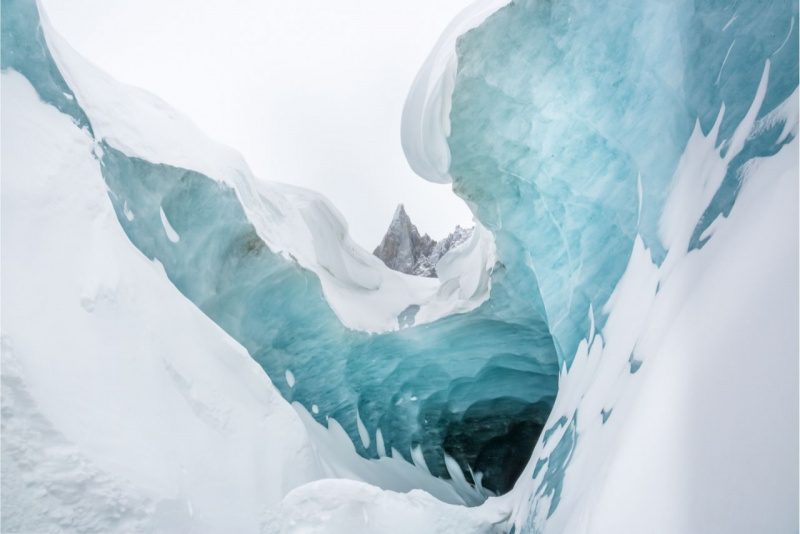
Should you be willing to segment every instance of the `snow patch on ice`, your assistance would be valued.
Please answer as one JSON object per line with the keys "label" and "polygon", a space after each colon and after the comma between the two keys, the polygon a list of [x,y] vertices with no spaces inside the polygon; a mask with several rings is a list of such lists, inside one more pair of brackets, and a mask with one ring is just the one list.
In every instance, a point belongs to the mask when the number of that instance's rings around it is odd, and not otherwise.
{"label": "snow patch on ice", "polygon": [[160,209],[160,219],[166,234],[169,240],[174,243],[178,243],[180,241],[180,237],[178,233],[174,229],[167,218],[162,206]]}

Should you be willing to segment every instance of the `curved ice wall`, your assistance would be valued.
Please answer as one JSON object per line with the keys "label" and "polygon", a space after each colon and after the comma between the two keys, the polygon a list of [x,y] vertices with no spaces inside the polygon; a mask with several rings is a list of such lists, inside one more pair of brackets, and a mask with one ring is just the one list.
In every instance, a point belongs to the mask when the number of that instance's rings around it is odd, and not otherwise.
{"label": "curved ice wall", "polygon": [[[656,264],[666,268],[689,249],[703,246],[713,220],[732,209],[747,163],[774,154],[793,137],[778,109],[797,89],[797,4],[787,1],[756,3],[645,0],[630,3],[543,1],[511,2],[457,41],[457,63],[435,63],[453,77],[424,94],[416,109],[438,116],[425,122],[424,135],[446,135],[446,143],[433,143],[435,162],[422,146],[415,169],[432,170],[437,181],[449,180],[496,239],[498,262],[492,273],[491,298],[475,311],[377,336],[344,328],[325,299],[317,276],[269,248],[248,218],[234,189],[201,172],[132,156],[113,142],[98,138],[98,153],[119,220],[134,244],[147,256],[158,260],[178,288],[250,351],[287,399],[301,403],[323,425],[332,417],[344,427],[361,455],[372,458],[396,451],[410,461],[417,450],[433,474],[448,477],[445,455],[454,458],[467,478],[495,491],[507,491],[528,459],[556,396],[557,374],[570,365],[580,343],[605,324],[609,300],[640,237]],[[90,121],[50,54],[32,1],[3,0],[3,67],[16,69],[31,81],[42,98],[90,129]],[[676,189],[687,185],[673,180],[697,124],[704,134],[714,131],[727,167],[719,180],[700,175],[687,204],[667,201]],[[544,434],[551,452],[547,462],[536,462],[534,477],[542,478],[534,496],[549,495],[551,512],[558,506],[562,477],[580,437],[575,413],[557,420]],[[424,99],[444,91],[446,98],[429,107]],[[631,354],[631,373],[639,367]]]}
{"label": "curved ice wall", "polygon": [[[527,304],[507,289],[502,271],[495,275],[490,302],[472,313],[448,317],[432,323],[375,336],[345,328],[327,304],[317,276],[267,249],[245,216],[234,192],[198,173],[131,158],[110,147],[103,146],[103,171],[123,228],[138,248],[161,263],[177,287],[244,346],[266,370],[287,400],[300,402],[321,422],[333,417],[347,430],[361,454],[373,458],[395,449],[412,461],[411,450],[420,447],[427,466],[434,474],[448,475],[443,452],[460,462],[464,470],[483,473],[483,486],[493,491],[507,491],[526,462],[555,398],[557,368],[552,342],[545,324]],[[518,454],[518,443],[530,444],[526,454]],[[164,228],[164,217],[174,233],[172,240]]]}
{"label": "curved ice wall", "polygon": [[[526,464],[555,400],[558,370],[556,352],[532,276],[527,276],[522,287],[517,273],[509,284],[510,269],[500,263],[493,268],[490,299],[473,311],[378,335],[345,328],[326,300],[318,277],[292,258],[271,249],[251,221],[241,198],[241,188],[257,191],[238,168],[231,171],[238,178],[236,189],[220,177],[135,156],[126,142],[96,134],[96,152],[119,220],[130,239],[146,256],[159,262],[177,288],[245,347],[262,366],[287,400],[299,403],[322,425],[334,419],[346,430],[360,455],[369,458],[398,454],[442,477],[465,476],[467,481],[492,492],[508,491]],[[79,125],[106,132],[109,120],[124,120],[124,112],[113,118],[98,113],[89,96],[64,82],[92,85],[91,70],[70,64],[74,71],[62,76],[65,51],[52,56],[52,40],[43,29],[35,3],[24,0],[3,0],[3,69],[15,68],[29,79],[42,99],[72,116]],[[264,203],[280,203],[287,198],[264,196]],[[126,126],[137,141],[144,135]],[[116,85],[104,85],[103,91],[117,91]],[[126,107],[120,99],[114,106]]]}
{"label": "curved ice wall", "polygon": [[[522,0],[508,4],[458,40],[456,70],[446,124],[439,131],[447,134],[448,179],[496,239],[498,260],[506,267],[506,279],[546,318],[562,367],[562,385],[572,390],[552,418],[532,462],[513,530],[542,533],[561,502],[566,472],[579,447],[589,456],[598,436],[581,435],[581,421],[607,422],[613,408],[582,410],[581,400],[595,377],[580,369],[574,379],[569,370],[578,354],[595,369],[603,367],[604,341],[599,335],[614,309],[624,274],[645,264],[657,296],[661,283],[687,253],[703,247],[713,237],[715,221],[730,214],[748,172],[792,142],[797,134],[798,6],[794,1],[749,2],[700,0],[676,1],[599,2]],[[623,356],[625,375],[636,373],[643,362],[636,358],[642,320],[628,316],[630,345]],[[433,85],[443,72],[423,73],[411,93]],[[405,116],[410,131],[433,118]],[[639,297],[646,311],[650,294],[641,287]],[[566,524],[569,510],[560,516],[555,532]],[[583,490],[572,486],[572,505]],[[423,177],[441,182],[441,171]],[[436,161],[415,168],[433,169]]]}
{"label": "curved ice wall", "polygon": [[[784,121],[763,120],[795,91],[798,84],[797,1],[747,2],[703,0],[679,1],[596,2],[523,0],[510,3],[457,41],[457,68],[449,118],[450,174],[455,192],[467,201],[480,221],[495,233],[499,257],[513,286],[530,291],[529,301],[546,318],[561,360],[569,365],[580,341],[589,336],[592,318],[599,329],[605,322],[604,308],[626,266],[638,234],[659,265],[672,249],[678,254],[703,245],[702,234],[717,217],[729,213],[741,184],[741,170],[749,161],[774,154],[793,137],[784,133]],[[679,162],[697,122],[706,134],[718,123],[718,138],[723,158],[729,149],[735,152],[722,182],[706,184],[703,190],[711,195],[694,215],[691,206],[671,206],[682,217],[695,219],[688,240],[670,226],[666,203]],[[760,124],[757,131],[735,134],[751,108]]]}

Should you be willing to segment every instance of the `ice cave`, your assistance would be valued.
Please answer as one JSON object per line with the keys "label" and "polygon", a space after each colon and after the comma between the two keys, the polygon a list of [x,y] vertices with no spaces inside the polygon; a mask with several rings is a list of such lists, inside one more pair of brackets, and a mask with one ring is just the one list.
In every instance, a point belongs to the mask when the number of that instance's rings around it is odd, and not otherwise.
{"label": "ice cave", "polygon": [[[798,532],[798,2],[794,0],[476,0],[447,26],[411,85],[398,125],[407,162],[420,179],[450,185],[474,215],[474,228],[405,258],[405,271],[355,244],[338,209],[320,193],[283,183],[280,176],[256,177],[236,150],[219,144],[159,97],[115,80],[72,49],[36,0],[2,0],[1,184],[2,396],[0,528],[3,532],[520,533],[707,533]],[[383,246],[383,255],[422,240],[415,232]],[[412,231],[401,205],[389,232]]]}

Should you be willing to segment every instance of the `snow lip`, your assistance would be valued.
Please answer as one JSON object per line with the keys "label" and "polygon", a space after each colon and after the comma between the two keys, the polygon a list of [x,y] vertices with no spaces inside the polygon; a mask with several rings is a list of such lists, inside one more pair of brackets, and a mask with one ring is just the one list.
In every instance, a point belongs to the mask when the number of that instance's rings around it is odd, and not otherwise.
{"label": "snow lip", "polygon": [[412,84],[404,105],[401,121],[401,142],[405,156],[412,170],[422,178],[431,182],[444,184],[451,183],[452,179],[448,172],[450,164],[450,153],[447,140],[450,134],[450,113],[457,69],[456,43],[459,36],[480,25],[495,12],[510,3],[510,0],[477,0],[457,15],[445,29],[420,69]]}
{"label": "snow lip", "polygon": [[[393,271],[350,238],[346,221],[329,200],[317,193],[303,188],[256,178],[240,154],[208,137],[187,117],[156,96],[137,88],[118,82],[83,58],[53,29],[43,14],[42,29],[55,62],[79,104],[88,117],[98,144],[104,143],[128,156],[194,171],[234,189],[248,219],[269,249],[315,274],[320,280],[325,298],[343,325],[350,329],[372,333],[383,333],[399,329],[398,316],[411,305],[429,309],[415,323],[420,324],[477,308],[488,295],[462,300],[449,294],[443,300],[438,281]],[[472,275],[480,277],[493,267],[482,262],[483,254],[470,259],[462,272],[481,271]],[[176,243],[180,236],[167,222],[163,225],[170,240]]]}

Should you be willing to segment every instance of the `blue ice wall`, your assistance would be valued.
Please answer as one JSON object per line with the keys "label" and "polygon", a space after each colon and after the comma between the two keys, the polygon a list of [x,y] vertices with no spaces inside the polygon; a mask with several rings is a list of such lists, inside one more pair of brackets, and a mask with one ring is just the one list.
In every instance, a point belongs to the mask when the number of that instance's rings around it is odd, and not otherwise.
{"label": "blue ice wall", "polygon": [[[500,493],[509,489],[525,464],[548,416],[556,395],[558,367],[555,349],[546,323],[535,307],[506,282],[506,267],[497,266],[490,302],[472,312],[382,335],[370,335],[345,329],[326,302],[317,276],[268,249],[247,219],[234,191],[200,173],[132,158],[101,141],[101,169],[120,223],[134,245],[148,257],[159,261],[176,287],[246,348],[263,367],[286,399],[319,409],[312,415],[323,425],[332,417],[345,428],[359,453],[368,458],[378,457],[376,434],[380,429],[389,456],[394,448],[410,462],[412,448],[419,447],[432,474],[448,478],[444,455],[454,457],[470,482],[474,473],[483,473],[483,487]],[[2,69],[16,69],[31,82],[42,99],[68,114],[91,134],[91,125],[53,60],[41,28],[36,4],[25,0],[2,0]],[[181,238],[174,244],[165,233],[160,210]],[[358,431],[359,416],[371,438],[364,446]],[[292,387],[287,381],[287,370],[295,377]]]}
{"label": "blue ice wall", "polygon": [[12,68],[28,78],[42,100],[49,103],[72,118],[80,127],[86,127],[91,130],[88,119],[76,101],[74,95],[56,66],[48,47],[41,26],[40,15],[35,2],[28,0],[3,0],[0,21],[2,32],[2,45],[0,49],[2,69]]}
{"label": "blue ice wall", "polygon": [[[268,250],[246,218],[234,191],[198,173],[129,157],[104,144],[103,171],[120,222],[133,243],[149,257],[159,260],[176,287],[243,345],[264,368],[287,400],[318,407],[317,420],[324,424],[328,416],[342,423],[361,454],[377,458],[376,433],[379,428],[387,447],[394,447],[410,460],[411,447],[421,446],[430,471],[445,476],[444,453],[456,458],[464,470],[484,473],[484,486],[495,491],[506,491],[525,463],[554,402],[558,369],[552,340],[545,323],[504,285],[502,272],[492,290],[492,303],[468,314],[452,316],[436,322],[381,335],[371,335],[346,329],[325,301],[319,280],[314,274]],[[160,221],[161,208],[180,239],[176,244],[169,240]],[[372,437],[365,448],[358,434],[357,412]],[[288,369],[296,379],[293,388],[284,379]],[[519,455],[521,442],[527,451]]]}
{"label": "blue ice wall", "polygon": [[[725,103],[719,139],[726,144],[753,101],[767,59],[771,64],[767,94],[758,117],[768,114],[797,88],[798,72],[797,33],[797,1],[779,0],[761,2],[662,0],[613,1],[523,0],[513,2],[457,40],[458,70],[452,102],[450,147],[454,190],[470,203],[482,223],[496,233],[499,257],[520,289],[539,287],[542,308],[562,360],[569,364],[580,340],[589,334],[591,304],[598,327],[604,324],[603,308],[625,268],[637,232],[659,263],[666,254],[657,232],[670,182],[696,121],[708,133]],[[696,229],[691,247],[701,246],[699,235],[720,213],[727,214],[739,191],[741,166],[750,159],[774,154],[787,139],[777,143],[782,123],[753,136],[729,168],[725,181]],[[533,275],[536,284],[525,284],[521,278]]]}
{"label": "blue ice wall", "polygon": [[[627,265],[636,234],[641,235],[657,264],[663,261],[667,252],[658,227],[676,168],[696,124],[709,133],[724,106],[718,144],[724,155],[735,130],[753,103],[768,61],[769,73],[766,94],[757,116],[762,119],[793,94],[798,85],[798,5],[796,1],[660,0],[612,1],[518,0],[499,10],[479,27],[461,36],[457,42],[458,66],[451,110],[450,169],[455,191],[469,203],[483,224],[495,232],[499,259],[507,268],[506,277],[517,288],[540,292],[529,301],[546,317],[561,361],[570,364],[580,341],[589,335],[591,306],[598,328],[606,322],[603,309]],[[544,439],[560,425],[566,429],[548,457],[538,458],[534,468],[541,482],[528,498],[530,515],[516,527],[533,534],[563,502],[564,476],[576,447],[582,443],[576,424],[577,411],[550,424]],[[726,176],[694,230],[688,249],[703,247],[702,233],[718,215],[727,215],[736,201],[745,164],[775,154],[792,136],[782,138],[783,119],[751,133],[741,151],[729,164]],[[550,498],[544,518],[532,515],[536,500]],[[631,373],[642,364],[631,356]],[[704,181],[703,169],[695,169],[697,181]]]}
{"label": "blue ice wall", "polygon": [[[529,457],[555,398],[559,361],[569,364],[578,342],[588,334],[590,305],[600,327],[604,321],[602,309],[627,264],[635,234],[640,234],[659,262],[666,254],[656,230],[674,170],[696,121],[708,132],[725,102],[720,141],[724,144],[751,104],[767,58],[771,65],[767,94],[759,116],[771,111],[797,88],[797,3],[789,1],[738,2],[636,0],[632,2],[541,0],[511,3],[458,41],[459,64],[452,104],[450,145],[454,190],[468,201],[483,224],[494,231],[499,256],[489,301],[476,311],[375,337],[343,328],[323,297],[319,281],[313,274],[269,251],[249,223],[233,191],[199,173],[133,158],[104,144],[101,168],[122,227],[142,253],[161,262],[176,287],[248,349],[287,399],[320,408],[316,419],[324,424],[329,416],[340,422],[364,457],[377,457],[375,434],[379,428],[387,445],[410,459],[410,449],[419,445],[433,474],[445,476],[444,453],[455,457],[470,480],[470,469],[483,472],[486,487],[506,491]],[[15,69],[31,81],[41,98],[91,130],[89,122],[51,58],[33,1],[2,0],[2,69]],[[691,246],[702,246],[699,236],[716,215],[727,213],[736,198],[744,163],[779,150],[780,123],[749,138],[695,232]],[[572,451],[580,441],[573,414],[536,495],[550,495],[557,508]],[[181,238],[176,244],[168,240],[159,217],[161,208]],[[359,415],[373,440],[365,448],[357,432]],[[296,377],[294,388],[284,380],[287,369]]]}

